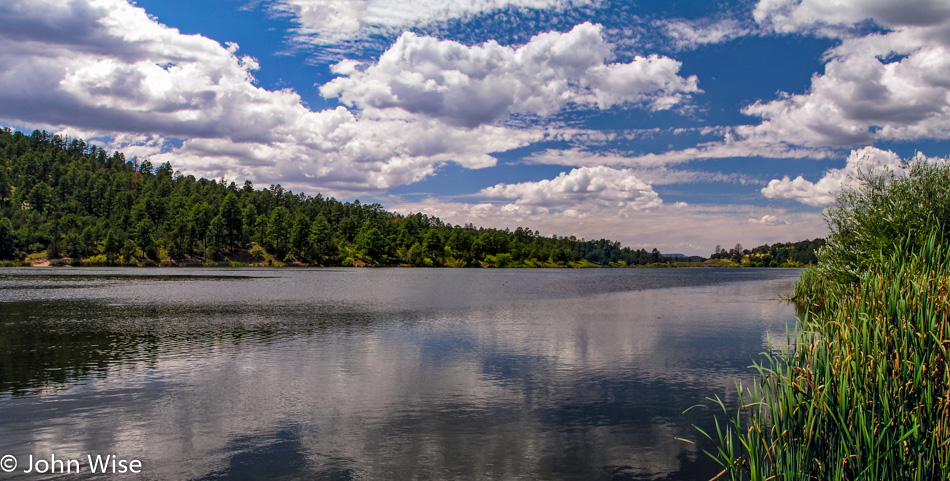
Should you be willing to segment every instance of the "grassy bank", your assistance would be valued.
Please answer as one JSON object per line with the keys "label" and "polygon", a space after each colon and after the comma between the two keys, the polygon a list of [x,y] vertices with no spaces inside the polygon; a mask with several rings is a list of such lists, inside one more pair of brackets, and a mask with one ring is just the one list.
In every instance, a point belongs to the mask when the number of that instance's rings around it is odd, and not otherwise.
{"label": "grassy bank", "polygon": [[[930,241],[912,253],[897,252],[875,264],[863,281],[850,287],[820,282],[808,286],[810,299],[821,299],[802,317],[802,332],[794,338],[794,350],[769,355],[756,365],[761,381],[749,390],[739,390],[746,403],[717,433],[707,433],[719,446],[714,455],[723,466],[724,479],[843,480],[941,480],[950,479],[950,374],[947,363],[947,351],[950,347],[950,300],[950,252],[931,235]],[[816,280],[806,276],[799,285]]]}
{"label": "grassy bank", "polygon": [[864,177],[856,188],[842,194],[827,215],[831,234],[818,266],[804,271],[795,289],[794,299],[802,312],[797,332],[790,333],[786,349],[771,352],[753,366],[760,375],[752,387],[737,386],[741,407],[733,413],[718,398],[714,399],[722,413],[713,432],[703,432],[717,447],[707,451],[723,467],[716,479],[751,480],[950,480],[950,368],[947,363],[950,341],[950,244],[944,222],[950,212],[944,199],[950,187],[950,166],[915,163],[908,165],[906,175],[887,173]]}

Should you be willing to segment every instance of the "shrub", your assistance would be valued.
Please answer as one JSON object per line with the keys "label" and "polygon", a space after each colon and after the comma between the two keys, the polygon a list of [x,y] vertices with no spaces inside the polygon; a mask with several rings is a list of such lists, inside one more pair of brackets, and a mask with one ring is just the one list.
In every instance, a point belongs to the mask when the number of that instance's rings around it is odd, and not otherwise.
{"label": "shrub", "polygon": [[935,163],[917,159],[905,163],[902,170],[859,174],[855,187],[843,190],[837,197],[835,204],[827,209],[825,216],[829,231],[825,246],[819,251],[819,267],[824,275],[842,282],[856,282],[878,257],[878,253],[890,254],[905,239],[909,239],[908,249],[915,251],[931,232],[937,231],[939,243],[947,241],[950,230],[950,162]]}
{"label": "shrub", "polygon": [[266,255],[266,250],[261,246],[257,243],[252,243],[252,246],[249,251],[249,254],[258,260],[263,259]]}
{"label": "shrub", "polygon": [[101,254],[84,259],[81,263],[84,266],[104,266],[108,264],[107,257]]}
{"label": "shrub", "polygon": [[498,268],[504,268],[509,266],[512,262],[512,258],[511,254],[507,253],[500,253],[495,256],[494,266]]}

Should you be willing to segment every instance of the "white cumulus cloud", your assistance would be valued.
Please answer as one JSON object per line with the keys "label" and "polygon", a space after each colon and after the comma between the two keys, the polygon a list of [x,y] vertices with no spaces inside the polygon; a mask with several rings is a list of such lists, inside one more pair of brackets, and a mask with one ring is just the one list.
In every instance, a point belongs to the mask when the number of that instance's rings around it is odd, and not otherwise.
{"label": "white cumulus cloud", "polygon": [[[840,147],[885,140],[913,140],[925,138],[950,139],[950,4],[941,0],[917,0],[906,2],[892,2],[883,0],[826,2],[817,0],[761,0],[754,14],[759,23],[778,32],[816,32],[843,37],[840,44],[826,52],[824,73],[813,77],[811,87],[804,94],[784,95],[777,99],[748,106],[742,113],[762,118],[762,124],[736,129],[741,138],[787,143],[795,145]],[[887,30],[861,36],[851,27],[870,19]]]}
{"label": "white cumulus cloud", "polygon": [[627,216],[638,211],[655,208],[662,204],[662,200],[649,184],[641,180],[630,169],[615,169],[604,166],[575,168],[552,179],[512,184],[500,184],[480,190],[480,194],[489,197],[515,199],[513,203],[506,205],[501,209],[525,214],[557,212],[573,217],[585,217],[593,215],[612,215]]}
{"label": "white cumulus cloud", "polygon": [[852,151],[844,168],[828,170],[817,182],[808,181],[801,176],[791,179],[787,176],[782,179],[773,179],[761,191],[763,195],[769,198],[779,198],[792,199],[813,206],[824,206],[833,202],[837,193],[850,185],[863,173],[890,171],[900,175],[903,171],[901,168],[902,162],[899,156],[893,152],[883,150],[873,147],[866,147],[861,149]]}
{"label": "white cumulus cloud", "polygon": [[598,25],[583,24],[566,33],[548,32],[515,49],[490,42],[472,47],[411,34],[403,35],[376,63],[360,68],[350,60],[334,67],[339,76],[321,90],[351,106],[312,112],[294,90],[267,90],[255,84],[256,59],[241,55],[237,44],[224,45],[200,35],[186,35],[157,21],[143,9],[123,0],[92,0],[68,2],[11,0],[0,5],[0,122],[110,139],[108,147],[124,149],[197,175],[241,181],[247,177],[259,183],[279,183],[296,189],[348,195],[380,191],[418,181],[434,173],[444,163],[453,162],[470,169],[496,165],[492,154],[567,135],[557,129],[494,125],[510,113],[551,114],[572,104],[603,107],[632,102],[653,109],[670,108],[698,90],[696,77],[679,77],[679,62],[660,56],[638,57],[628,63],[609,63],[612,53]]}
{"label": "white cumulus cloud", "polygon": [[362,71],[352,68],[339,68],[335,71],[342,75],[320,88],[325,97],[338,97],[343,103],[377,115],[387,112],[398,111],[438,119],[450,124],[468,127],[490,123],[503,118],[510,113],[551,114],[570,104],[605,108],[624,103],[642,104],[653,110],[667,109],[680,103],[690,94],[700,92],[697,77],[679,77],[680,62],[659,55],[639,56],[628,63],[609,63],[612,54],[610,45],[604,39],[601,25],[583,23],[565,33],[551,32],[537,35],[518,49],[493,42],[472,46],[405,32],[380,58],[378,62]]}
{"label": "white cumulus cloud", "polygon": [[[642,156],[643,161],[668,162],[707,158],[743,156],[827,158],[835,150],[887,141],[950,140],[950,4],[943,0],[916,0],[905,2],[882,0],[845,0],[830,2],[819,0],[759,0],[753,15],[761,30],[782,34],[805,34],[834,37],[840,42],[824,53],[824,72],[813,75],[809,89],[800,93],[780,92],[775,99],[758,101],[742,109],[742,113],[760,119],[758,123],[733,127],[723,141],[703,144],[698,147]],[[686,25],[670,27],[682,29],[684,39],[697,38]],[[881,28],[867,29],[870,22]]]}
{"label": "white cumulus cloud", "polygon": [[787,225],[791,223],[789,221],[778,217],[774,215],[767,214],[758,219],[754,218],[747,219],[750,224],[757,224],[769,226]]}
{"label": "white cumulus cloud", "polygon": [[109,146],[152,157],[153,162],[171,161],[175,167],[197,175],[241,181],[248,178],[260,183],[280,183],[295,188],[345,194],[376,192],[423,179],[445,162],[455,162],[470,169],[495,165],[493,154],[542,140],[544,132],[485,125],[474,128],[459,128],[425,117],[371,118],[341,107],[311,112],[294,90],[268,90],[255,85],[256,59],[240,55],[237,44],[224,45],[200,35],[185,35],[154,20],[144,10],[123,0],[53,1],[11,0],[0,3],[0,101],[0,121],[83,135],[112,138]]}
{"label": "white cumulus cloud", "polygon": [[[900,2],[888,0],[760,0],[752,14],[757,22],[783,33],[810,31],[824,27],[845,27],[871,19],[883,26],[922,26],[939,24],[950,19],[950,4],[941,0],[907,0]],[[841,30],[833,33],[842,34]],[[825,31],[830,34],[834,32]]]}

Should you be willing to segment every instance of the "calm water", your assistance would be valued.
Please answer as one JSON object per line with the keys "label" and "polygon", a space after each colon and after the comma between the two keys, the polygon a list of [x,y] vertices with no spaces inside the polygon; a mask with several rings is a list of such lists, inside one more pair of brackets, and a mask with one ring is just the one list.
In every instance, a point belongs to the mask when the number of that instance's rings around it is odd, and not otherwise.
{"label": "calm water", "polygon": [[33,269],[0,269],[0,455],[14,455],[20,466],[0,479],[26,479],[27,459],[81,459],[81,473],[66,480],[91,476],[85,455],[109,454],[140,461],[146,479],[678,479],[709,479],[717,470],[697,448],[674,438],[699,439],[693,425],[710,426],[711,411],[685,409],[717,393],[732,402],[735,378],[751,379],[750,363],[767,345],[767,336],[783,340],[786,326],[794,323],[794,308],[776,299],[790,293],[797,269],[624,269],[550,270],[354,269]]}

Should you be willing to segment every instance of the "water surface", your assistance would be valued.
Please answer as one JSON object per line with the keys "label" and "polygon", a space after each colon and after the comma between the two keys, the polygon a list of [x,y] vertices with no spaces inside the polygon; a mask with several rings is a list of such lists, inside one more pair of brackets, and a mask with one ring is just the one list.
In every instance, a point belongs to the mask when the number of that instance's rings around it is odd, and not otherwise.
{"label": "water surface", "polygon": [[[797,269],[602,269],[574,270],[336,269],[32,269],[0,269],[0,455],[71,458],[100,453],[141,460],[147,479],[708,479],[718,471],[698,448],[675,438],[700,439],[692,425],[710,426],[710,411],[683,411],[714,394],[731,399],[736,377],[752,378],[748,366],[767,345],[768,335],[784,339],[785,327],[794,323],[794,308],[777,299],[790,293]],[[21,468],[0,478],[31,478]],[[72,480],[91,475],[86,465]]]}

